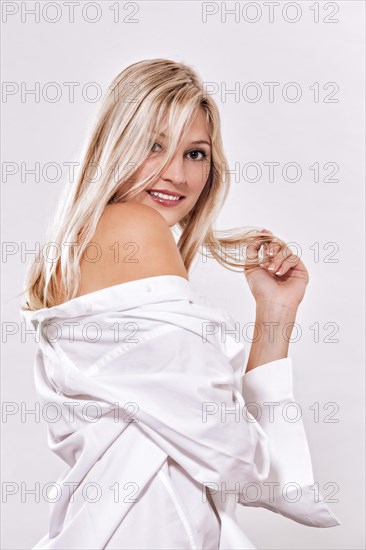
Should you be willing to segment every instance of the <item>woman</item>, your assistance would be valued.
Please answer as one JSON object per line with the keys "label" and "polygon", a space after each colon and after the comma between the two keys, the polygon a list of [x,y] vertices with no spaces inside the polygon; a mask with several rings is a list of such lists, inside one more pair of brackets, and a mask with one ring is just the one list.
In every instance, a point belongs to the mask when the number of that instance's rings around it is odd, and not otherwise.
{"label": "woman", "polygon": [[[134,63],[119,74],[110,86],[86,149],[77,182],[66,190],[47,239],[57,251],[51,262],[42,256],[30,268],[27,280],[27,303],[22,312],[26,320],[39,330],[39,347],[35,363],[36,388],[45,405],[53,403],[59,415],[49,426],[49,446],[70,466],[54,487],[49,531],[34,548],[203,548],[208,549],[255,548],[236,523],[235,504],[264,507],[308,526],[328,527],[340,524],[321,496],[315,502],[311,488],[314,482],[310,456],[303,424],[285,421],[282,414],[271,420],[257,409],[270,401],[283,406],[292,402],[292,362],[287,355],[290,331],[309,279],[304,263],[268,230],[214,232],[212,225],[230,190],[221,139],[219,113],[211,97],[202,94],[202,83],[191,67],[170,60],[154,59]],[[189,268],[201,246],[207,245],[216,260],[229,269],[243,270],[256,304],[256,326],[258,333],[247,355],[245,345],[233,335],[234,322],[225,312],[214,307],[193,289],[188,277]],[[252,415],[245,407],[250,402],[257,406]],[[177,245],[171,231],[180,230]]]}

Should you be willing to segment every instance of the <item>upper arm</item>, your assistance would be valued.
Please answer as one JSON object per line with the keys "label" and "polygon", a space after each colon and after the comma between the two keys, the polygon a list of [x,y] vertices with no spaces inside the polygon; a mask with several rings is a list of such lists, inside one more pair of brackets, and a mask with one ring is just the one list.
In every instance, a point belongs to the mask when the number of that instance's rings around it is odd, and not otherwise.
{"label": "upper arm", "polygon": [[96,256],[96,261],[88,260],[88,256],[83,256],[80,266],[81,270],[81,287],[79,295],[109,286],[138,279],[162,275],[180,275],[188,280],[188,275],[181,256],[169,226],[165,219],[154,208],[138,203],[126,202],[108,205],[101,216],[95,233],[91,241],[94,245],[89,254],[90,258]]}

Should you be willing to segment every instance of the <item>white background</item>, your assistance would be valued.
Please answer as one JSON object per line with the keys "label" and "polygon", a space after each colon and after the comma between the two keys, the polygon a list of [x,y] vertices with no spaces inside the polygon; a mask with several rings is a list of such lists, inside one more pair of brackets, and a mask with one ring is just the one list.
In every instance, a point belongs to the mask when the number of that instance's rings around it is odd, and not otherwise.
{"label": "white background", "polygon": [[[262,177],[256,182],[233,176],[230,194],[217,222],[216,229],[245,226],[266,227],[289,243],[295,243],[311,278],[298,313],[299,339],[291,344],[289,354],[293,359],[295,398],[301,405],[313,461],[315,479],[323,496],[336,500],[328,503],[342,524],[330,529],[309,528],[263,509],[238,507],[239,524],[259,549],[364,549],[364,239],[364,5],[363,1],[329,2],[282,2],[275,9],[272,23],[268,6],[261,2],[237,2],[239,18],[225,14],[222,2],[210,4],[218,12],[203,21],[201,2],[120,2],[120,22],[113,22],[112,2],[99,2],[100,20],[91,24],[97,13],[93,5],[83,12],[86,1],[75,7],[75,21],[69,22],[69,11],[63,2],[57,2],[60,20],[50,23],[56,16],[55,2],[42,14],[46,2],[40,2],[40,20],[23,12],[35,8],[35,2],[3,2],[2,79],[15,90],[13,95],[2,95],[3,165],[12,161],[19,170],[2,181],[2,241],[15,251],[2,257],[3,329],[14,329],[15,334],[3,337],[2,400],[33,408],[37,400],[32,371],[35,348],[34,336],[21,334],[19,300],[26,264],[35,258],[20,252],[43,242],[46,225],[52,217],[59,194],[69,176],[64,162],[76,161],[99,103],[92,101],[96,88],[104,92],[114,77],[129,64],[144,59],[162,57],[185,62],[197,70],[205,82],[216,83],[216,99],[221,114],[224,145],[231,168],[256,162],[262,169]],[[31,548],[48,530],[48,503],[41,497],[38,503],[32,495],[21,498],[21,490],[57,480],[67,466],[47,449],[46,422],[15,414],[3,422],[2,483],[14,482],[18,492],[3,504],[3,549]],[[213,260],[205,262],[198,258],[191,273],[192,283],[215,304],[227,310],[243,326],[254,319],[256,306],[242,273],[228,272]],[[48,162],[58,163],[63,169],[59,182],[48,182],[41,171]],[[292,161],[301,167],[301,176],[298,182],[283,180],[282,167]],[[29,173],[22,182],[21,167],[31,168],[39,161],[41,170],[39,184]],[[326,163],[335,163],[339,168],[335,182],[323,181],[332,170],[323,168]],[[253,86],[245,97],[245,84],[255,82],[263,97],[252,103]],[[38,101],[30,94],[22,98],[21,87],[34,88],[38,82],[41,92]],[[292,103],[294,87],[283,97],[288,82],[296,82],[302,96]],[[274,181],[270,182],[265,162],[279,162]],[[66,82],[77,82],[74,102],[70,102]],[[340,87],[331,102],[324,101],[335,85],[323,89],[330,82]],[[55,89],[47,88],[49,82],[57,83],[62,96],[52,103]],[[274,101],[269,101],[269,87],[263,83],[276,82]],[[320,181],[314,181],[313,163],[320,163]],[[13,5],[19,11],[5,20],[4,9],[11,10]],[[223,93],[239,85],[240,97]],[[315,421],[313,403],[319,403],[319,422]],[[319,102],[310,87],[319,82]],[[134,11],[135,24],[122,20]],[[226,9],[236,7],[234,2],[226,2]],[[318,7],[319,22],[313,21]],[[97,83],[97,88],[87,87],[90,82]],[[325,22],[326,16],[339,22]],[[56,173],[50,169],[48,179]]]}

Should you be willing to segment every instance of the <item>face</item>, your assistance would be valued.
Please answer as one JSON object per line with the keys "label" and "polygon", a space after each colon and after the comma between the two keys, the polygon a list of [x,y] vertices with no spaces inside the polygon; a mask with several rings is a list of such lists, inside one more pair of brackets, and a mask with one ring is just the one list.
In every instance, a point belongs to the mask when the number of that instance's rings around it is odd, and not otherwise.
{"label": "face", "polygon": [[[188,213],[192,210],[200,195],[208,179],[211,157],[210,139],[206,125],[205,111],[201,107],[188,130],[184,139],[179,145],[172,160],[160,174],[158,179],[147,191],[145,190],[127,201],[143,203],[157,210],[166,220],[170,227],[174,225]],[[154,142],[150,155],[140,167],[135,176],[139,179],[147,176],[161,164],[162,153],[166,145],[166,138],[163,133],[157,133]],[[159,196],[152,195],[151,191],[155,193],[159,192]],[[173,197],[184,197],[175,201]]]}

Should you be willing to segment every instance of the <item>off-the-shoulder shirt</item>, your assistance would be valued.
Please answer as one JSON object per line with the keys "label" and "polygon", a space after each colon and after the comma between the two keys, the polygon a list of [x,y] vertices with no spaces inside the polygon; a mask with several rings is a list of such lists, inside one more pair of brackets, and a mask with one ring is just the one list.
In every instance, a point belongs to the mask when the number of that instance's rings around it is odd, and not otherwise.
{"label": "off-the-shoulder shirt", "polygon": [[236,505],[265,508],[307,526],[328,527],[339,525],[338,519],[315,488],[312,461],[302,419],[295,421],[282,412],[294,402],[292,357],[288,357],[260,365],[246,372],[247,343],[238,338],[234,321],[226,311],[213,306],[186,278],[175,275],[161,275],[122,283],[82,295],[54,307],[20,313],[35,332],[37,344],[34,368],[36,390],[45,411],[50,449],[66,462],[67,468],[51,489],[49,529],[33,549],[248,549],[256,548],[237,522]]}

